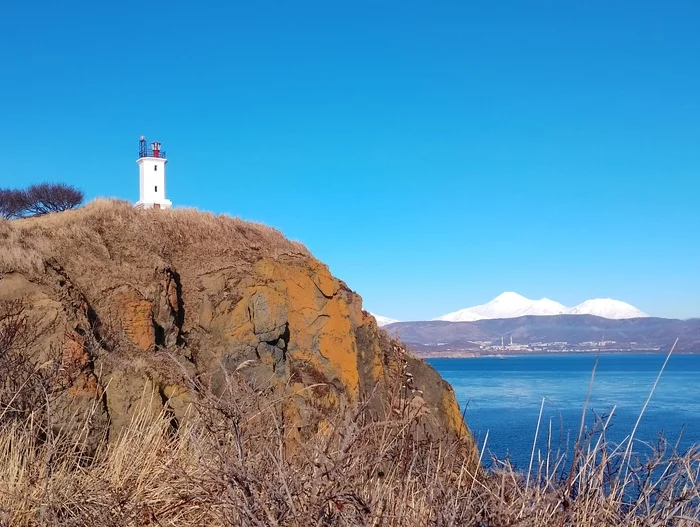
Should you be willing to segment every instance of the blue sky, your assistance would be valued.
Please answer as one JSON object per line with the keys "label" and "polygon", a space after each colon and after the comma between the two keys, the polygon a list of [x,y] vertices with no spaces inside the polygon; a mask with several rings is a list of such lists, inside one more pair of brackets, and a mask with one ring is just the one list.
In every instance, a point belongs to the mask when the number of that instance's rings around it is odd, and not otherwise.
{"label": "blue sky", "polygon": [[0,12],[0,186],[20,186],[44,180],[68,182],[84,189],[89,199],[99,196],[138,200],[137,144],[140,134],[161,141],[168,154],[168,196],[175,203],[263,222],[302,242],[364,298],[366,309],[403,320],[430,318],[487,300],[508,289],[532,298],[548,297],[572,306],[590,297],[614,297],[659,316],[700,317],[700,2],[692,1],[365,2],[348,2],[6,2]]}

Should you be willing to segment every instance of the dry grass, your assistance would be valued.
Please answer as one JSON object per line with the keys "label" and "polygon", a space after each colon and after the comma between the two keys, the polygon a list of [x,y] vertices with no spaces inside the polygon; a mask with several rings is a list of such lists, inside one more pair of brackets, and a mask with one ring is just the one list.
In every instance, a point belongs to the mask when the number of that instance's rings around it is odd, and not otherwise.
{"label": "dry grass", "polygon": [[[0,272],[37,272],[42,270],[47,259],[78,264],[84,267],[75,271],[104,268],[105,259],[124,262],[134,269],[140,264],[157,265],[178,256],[178,249],[187,248],[186,253],[197,257],[193,262],[181,262],[180,266],[212,265],[234,255],[245,258],[251,255],[277,257],[284,255],[311,258],[310,253],[302,244],[288,240],[279,231],[261,224],[249,222],[223,215],[215,215],[192,209],[136,210],[126,201],[99,199],[80,209],[14,221],[0,220]],[[155,254],[163,261],[141,261],[145,259],[152,260]]]}
{"label": "dry grass", "polygon": [[[322,433],[302,445],[292,440],[293,432],[284,428],[283,403],[268,404],[260,389],[233,377],[222,397],[203,396],[174,433],[167,410],[155,420],[147,410],[135,414],[130,425],[116,441],[104,442],[87,457],[82,432],[45,434],[46,409],[37,409],[24,423],[0,418],[0,526],[59,526],[204,526],[272,525],[287,526],[330,525],[435,526],[462,525],[496,526],[517,525],[529,526],[560,525],[595,526],[698,525],[700,452],[695,449],[680,455],[661,442],[651,458],[642,463],[625,455],[625,445],[609,445],[605,439],[606,423],[601,421],[591,435],[582,438],[570,477],[562,459],[542,458],[536,464],[530,482],[506,463],[497,463],[488,475],[468,473],[466,459],[457,445],[418,443],[414,438],[415,410],[395,397],[390,420],[377,422],[367,417],[361,407],[336,414]],[[621,492],[620,477],[625,477],[625,490]]]}

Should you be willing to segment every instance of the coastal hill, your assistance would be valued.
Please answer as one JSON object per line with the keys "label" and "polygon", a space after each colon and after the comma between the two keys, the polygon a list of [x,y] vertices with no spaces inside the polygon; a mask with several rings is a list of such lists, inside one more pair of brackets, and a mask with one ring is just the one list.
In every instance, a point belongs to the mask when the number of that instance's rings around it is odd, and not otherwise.
{"label": "coastal hill", "polygon": [[33,332],[21,341],[35,364],[57,363],[54,387],[66,388],[52,404],[53,419],[60,423],[87,414],[97,433],[115,438],[129,423],[144,397],[154,415],[166,408],[176,423],[185,419],[188,406],[204,393],[221,394],[232,379],[243,379],[271,401],[282,401],[286,437],[300,442],[327,428],[340,412],[360,403],[380,420],[388,398],[398,390],[420,413],[422,435],[435,438],[454,436],[472,442],[452,390],[428,364],[410,354],[378,328],[373,317],[362,309],[362,300],[299,243],[290,241],[277,231],[265,226],[187,209],[135,211],[127,201],[98,200],[81,209],[16,221],[0,221],[0,312],[4,321],[20,321]]}

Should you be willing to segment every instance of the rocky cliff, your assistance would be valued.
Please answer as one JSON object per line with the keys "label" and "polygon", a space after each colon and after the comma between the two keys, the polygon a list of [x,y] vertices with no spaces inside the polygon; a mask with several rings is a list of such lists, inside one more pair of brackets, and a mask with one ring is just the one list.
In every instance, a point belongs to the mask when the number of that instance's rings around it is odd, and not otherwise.
{"label": "rocky cliff", "polygon": [[362,309],[361,298],[336,278],[299,243],[291,242],[269,227],[191,210],[135,210],[126,202],[99,200],[82,209],[19,221],[0,221],[0,304],[17,308],[32,329],[31,338],[24,339],[36,365],[51,359],[58,363],[57,378],[64,389],[53,407],[63,422],[89,414],[94,428],[115,436],[128,423],[135,408],[146,400],[155,413],[167,404],[175,419],[183,419],[189,403],[195,400],[198,387],[219,394],[234,375],[283,395],[289,432],[299,438],[316,433],[330,414],[359,402],[376,408],[376,416],[381,417],[383,400],[398,386],[424,415],[422,433],[437,438],[456,436],[472,444],[451,389],[428,364],[411,356],[377,327],[374,318]]}

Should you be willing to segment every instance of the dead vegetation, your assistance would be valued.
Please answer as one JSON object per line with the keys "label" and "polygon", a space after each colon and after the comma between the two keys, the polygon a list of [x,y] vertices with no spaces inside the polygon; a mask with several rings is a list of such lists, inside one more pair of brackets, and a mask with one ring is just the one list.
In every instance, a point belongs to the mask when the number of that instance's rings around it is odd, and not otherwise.
{"label": "dead vegetation", "polygon": [[[661,441],[650,458],[641,460],[629,454],[624,445],[610,445],[605,438],[607,422],[602,420],[590,434],[580,439],[573,462],[541,455],[529,477],[496,460],[489,474],[469,472],[469,456],[458,444],[418,442],[414,431],[420,409],[408,404],[400,385],[386,401],[388,419],[376,420],[361,405],[343,410],[328,418],[313,437],[302,442],[285,424],[285,399],[269,399],[267,386],[251,383],[233,372],[227,379],[225,392],[216,396],[193,384],[200,394],[183,419],[175,423],[167,407],[154,419],[150,411],[152,394],[144,393],[143,410],[134,412],[130,423],[116,440],[100,442],[87,456],[84,447],[88,426],[67,430],[44,426],[51,421],[50,397],[38,403],[21,420],[8,418],[8,412],[16,402],[33,394],[13,385],[3,385],[2,401],[14,401],[0,409],[0,525],[5,526],[352,526],[437,526],[470,525],[483,526],[636,526],[659,525],[689,526],[698,524],[700,453],[696,448],[682,454]],[[0,343],[13,342],[0,352],[21,347],[22,326],[12,314],[0,328]],[[41,379],[44,373],[38,368],[32,373]]]}
{"label": "dead vegetation", "polygon": [[[276,257],[283,256],[313,258],[301,243],[287,240],[279,231],[261,224],[252,223],[228,216],[202,212],[194,209],[136,210],[127,202],[114,200],[98,199],[80,209],[13,221],[0,221],[0,272],[39,272],[47,260],[70,262],[76,269],[70,269],[78,275],[92,272],[92,277],[98,277],[106,259],[118,264],[122,261],[129,264],[119,268],[121,278],[126,278],[138,268],[143,269],[180,257],[178,264],[180,268],[223,265],[234,256],[244,258],[270,256]],[[191,261],[181,261],[184,253],[197,256]]]}
{"label": "dead vegetation", "polygon": [[19,300],[8,301],[0,300],[0,423],[25,421],[33,416],[36,409],[46,407],[57,392],[66,387],[69,379],[59,380],[61,363],[59,355],[53,347],[41,356],[30,353],[43,335],[52,329],[52,324],[30,315],[25,301]]}

